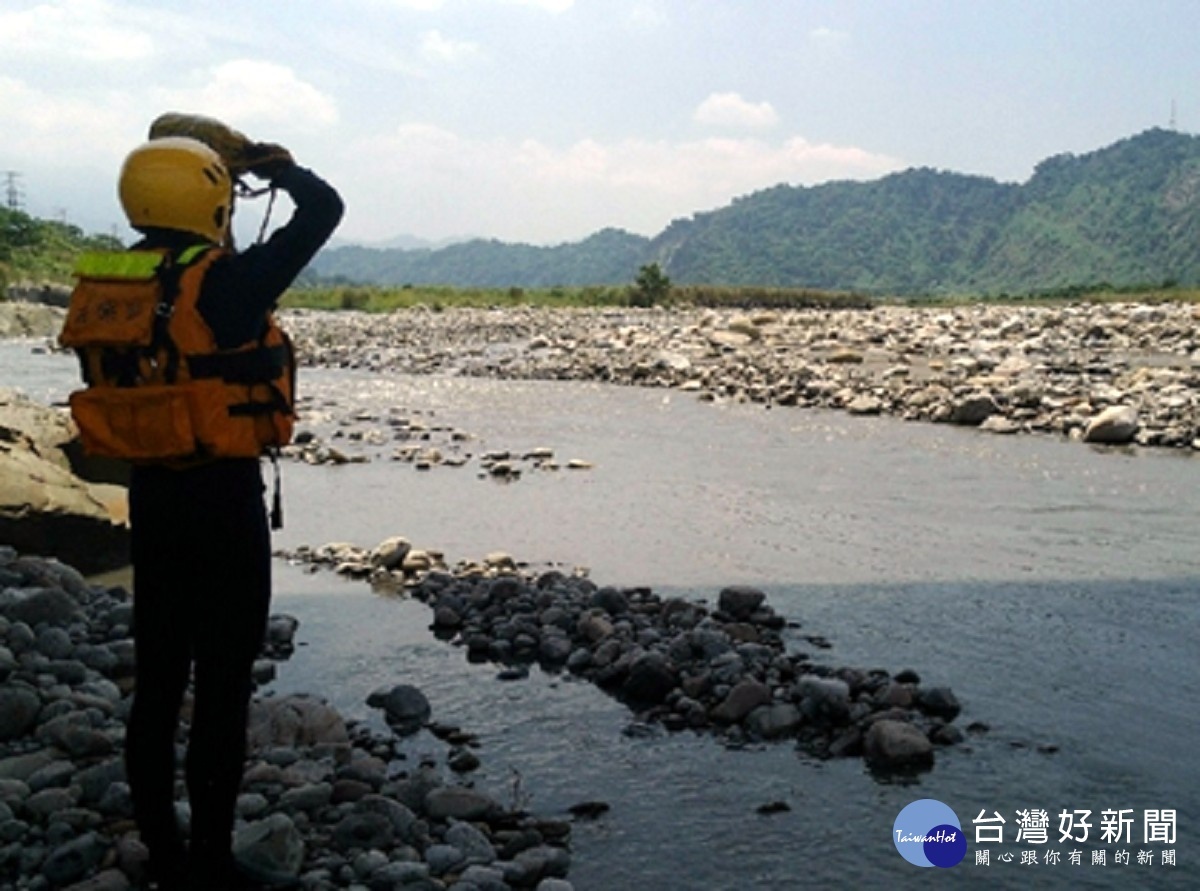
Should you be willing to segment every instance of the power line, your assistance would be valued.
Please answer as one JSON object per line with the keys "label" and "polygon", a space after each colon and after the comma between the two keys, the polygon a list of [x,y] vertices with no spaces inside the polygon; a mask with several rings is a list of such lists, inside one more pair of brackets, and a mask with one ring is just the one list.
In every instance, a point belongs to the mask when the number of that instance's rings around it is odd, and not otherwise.
{"label": "power line", "polygon": [[22,196],[19,181],[21,175],[19,171],[13,170],[4,171],[5,183],[6,204],[8,209],[16,211],[21,210]]}

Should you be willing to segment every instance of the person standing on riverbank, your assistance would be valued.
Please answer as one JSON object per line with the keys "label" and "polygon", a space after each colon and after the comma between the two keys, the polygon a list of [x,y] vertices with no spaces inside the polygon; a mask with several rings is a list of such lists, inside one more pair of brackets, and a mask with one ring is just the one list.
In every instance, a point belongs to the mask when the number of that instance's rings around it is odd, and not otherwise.
{"label": "person standing on riverbank", "polygon": [[[125,757],[138,829],[149,851],[152,887],[230,890],[257,886],[236,864],[231,848],[235,804],[242,778],[252,665],[263,643],[271,593],[270,542],[259,456],[286,443],[291,431],[294,369],[290,346],[271,315],[278,299],[335,230],[344,209],[338,193],[279,146],[252,142],[211,119],[164,116],[151,130],[152,139],[131,152],[121,170],[119,196],[131,226],[143,236],[130,252],[84,264],[61,340],[79,351],[89,387],[71,398],[85,448],[133,461],[129,494],[133,569],[136,688],[128,726]],[[295,206],[292,218],[266,240],[237,253],[230,237],[235,177],[247,171],[287,194]],[[148,347],[119,353],[90,335],[105,323],[105,303],[133,306],[142,292],[149,293]],[[190,846],[185,849],[174,811],[175,741],[188,680],[194,684],[185,778],[191,811]]]}

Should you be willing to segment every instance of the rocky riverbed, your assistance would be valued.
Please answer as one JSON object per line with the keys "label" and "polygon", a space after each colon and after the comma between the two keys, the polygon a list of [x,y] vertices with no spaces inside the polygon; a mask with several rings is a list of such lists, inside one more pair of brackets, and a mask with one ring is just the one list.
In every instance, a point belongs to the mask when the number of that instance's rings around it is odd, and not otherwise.
{"label": "rocky riverbed", "polygon": [[[719,734],[729,745],[790,739],[816,757],[862,757],[872,769],[885,774],[932,768],[936,747],[960,744],[967,737],[954,723],[961,704],[948,687],[922,687],[918,672],[828,666],[787,642],[800,640],[817,650],[829,646],[821,636],[800,636],[797,623],[776,613],[760,589],[732,585],[719,591],[715,605],[674,597],[664,599],[649,589],[602,586],[578,573],[521,570],[509,555],[499,553],[449,569],[439,553],[414,548],[404,537],[392,537],[369,549],[340,542],[284,554],[291,560],[368,581],[379,589],[405,592],[430,606],[433,633],[462,647],[469,659],[498,663],[502,680],[520,680],[534,664],[549,672],[566,671],[604,688],[630,706],[639,724]],[[986,733],[986,726],[974,724],[969,731]]]}
{"label": "rocky riverbed", "polygon": [[[440,556],[395,537],[369,549],[332,545],[288,556],[410,594],[430,605],[432,631],[464,648],[468,658],[493,660],[502,667],[498,681],[520,679],[534,664],[586,678],[628,703],[636,718],[629,731],[657,722],[671,729],[718,733],[730,745],[791,739],[819,757],[862,756],[876,770],[905,772],[932,767],[935,747],[960,743],[965,735],[952,724],[960,706],[949,688],[923,688],[916,673],[832,668],[784,647],[785,622],[752,587],[723,588],[714,608],[641,589],[604,588],[577,574],[523,571],[502,553],[449,570]],[[471,733],[436,721],[422,692],[402,683],[372,692],[366,704],[380,710],[390,733],[346,721],[319,697],[270,695],[270,684],[292,647],[298,623],[287,615],[273,615],[255,676],[261,686],[252,709],[246,774],[239,800],[235,851],[257,874],[317,891],[334,888],[569,891],[571,821],[526,813],[516,793],[509,802],[470,783],[483,758]],[[134,887],[144,879],[146,852],[136,836],[122,758],[125,723],[133,689],[132,602],[125,589],[89,583],[78,571],[54,559],[29,557],[0,545],[0,889],[117,891]],[[440,756],[410,761],[403,739],[424,728],[445,744]],[[570,810],[580,820],[605,812],[605,802],[587,801]],[[176,816],[187,826],[187,802],[181,797]],[[191,705],[185,702],[182,742]]]}
{"label": "rocky riverbed", "polygon": [[[385,316],[291,312],[286,317],[307,363],[382,371],[584,380],[673,388],[705,400],[822,407],[979,427],[991,433],[1040,433],[1103,442],[1195,449],[1194,313],[1189,306],[1131,306],[1036,308],[970,307],[952,309],[742,314],[695,311],[412,311]],[[401,588],[429,604],[431,626],[471,658],[494,661],[502,678],[518,678],[535,664],[590,680],[629,704],[635,724],[715,734],[730,745],[782,739],[822,756],[861,756],[874,766],[927,767],[938,746],[962,741],[952,692],[923,686],[916,672],[828,666],[800,650],[823,647],[748,588],[713,591],[713,603],[664,598],[647,589],[614,589],[562,572],[525,573],[497,555],[474,566],[446,567],[436,555],[394,540],[386,547],[325,546],[289,556]],[[480,756],[468,733],[431,723],[418,691],[396,686],[371,697],[394,730],[392,736],[347,723],[315,697],[261,698],[239,824],[239,850],[269,871],[301,877],[306,887],[472,887],[564,887],[570,823],[535,817],[465,784]],[[130,823],[119,758],[129,686],[128,598],[121,590],[91,587],[66,567],[0,548],[0,720],[0,777],[0,888],[123,888],[138,880],[144,857]],[[446,751],[433,762],[409,763],[401,740],[414,721],[444,738]],[[377,444],[423,440],[419,417],[388,420]],[[430,805],[429,784],[482,809],[448,813]],[[70,607],[61,619],[20,612],[46,599]],[[451,455],[464,432],[432,431],[443,453]],[[283,655],[291,623],[279,616],[273,623]],[[520,444],[519,458],[531,468],[547,457]],[[440,463],[432,452],[412,453],[418,467]],[[297,451],[320,461],[319,441]],[[270,663],[258,666],[268,695]]]}
{"label": "rocky riverbed", "polygon": [[[470,734],[432,721],[428,703],[418,689],[400,685],[373,693],[369,702],[385,712],[392,734],[347,722],[322,700],[308,696],[275,697],[261,690],[252,707],[246,775],[239,801],[235,849],[240,859],[262,877],[295,882],[305,889],[479,889],[536,888],[540,891],[568,891],[570,821],[535,817],[464,779],[479,763]],[[0,545],[0,889],[122,891],[143,881],[147,854],[137,837],[121,757],[133,677],[132,605],[124,589],[90,584],[74,569],[58,561],[24,556]],[[255,678],[268,687],[280,659],[288,655],[297,623],[288,616],[273,616]],[[444,756],[408,760],[402,739],[422,725],[446,742]],[[178,818],[186,826],[186,801],[179,801]]]}
{"label": "rocky riverbed", "polygon": [[[292,310],[283,314],[305,364],[417,374],[450,373],[517,379],[588,380],[678,389],[708,400],[743,400],[770,405],[832,408],[858,415],[889,415],[909,420],[973,426],[994,434],[1043,433],[1098,443],[1200,449],[1199,339],[1195,330],[1200,308],[1188,303],[1129,303],[1020,306],[985,303],[952,307],[881,306],[868,310],[743,311],[676,308],[634,309],[413,309],[384,314]],[[0,336],[55,337],[63,310],[38,303],[0,302]]]}
{"label": "rocky riverbed", "polygon": [[1200,309],[1191,305],[1129,303],[1043,307],[984,304],[947,308],[881,307],[871,310],[810,310],[753,313],[687,309],[494,309],[406,310],[385,315],[299,311],[286,312],[286,323],[306,364],[384,372],[462,374],[517,379],[596,380],[628,385],[675,388],[708,400],[741,400],[777,406],[834,408],[858,415],[889,415],[909,420],[973,426],[994,434],[1042,433],[1100,443],[1200,449],[1196,322]]}

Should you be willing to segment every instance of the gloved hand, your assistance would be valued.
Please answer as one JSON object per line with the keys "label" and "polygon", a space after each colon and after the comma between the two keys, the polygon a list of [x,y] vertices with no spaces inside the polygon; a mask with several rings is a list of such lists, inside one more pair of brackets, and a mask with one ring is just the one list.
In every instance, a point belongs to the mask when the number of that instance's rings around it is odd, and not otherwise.
{"label": "gloved hand", "polygon": [[290,152],[285,148],[277,144],[269,143],[249,143],[246,147],[243,155],[245,163],[245,169],[257,177],[262,179],[269,180],[273,179],[286,169],[294,165],[294,160]]}

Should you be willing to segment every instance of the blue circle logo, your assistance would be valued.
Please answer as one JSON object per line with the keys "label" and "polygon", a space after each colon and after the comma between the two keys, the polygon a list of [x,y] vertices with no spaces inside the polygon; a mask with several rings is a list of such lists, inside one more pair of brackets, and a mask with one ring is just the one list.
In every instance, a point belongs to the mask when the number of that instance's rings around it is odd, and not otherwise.
{"label": "blue circle logo", "polygon": [[906,806],[897,816],[893,829],[893,841],[899,853],[909,862],[917,866],[947,868],[957,865],[966,856],[967,842],[958,817],[950,807],[935,799],[920,799]]}

